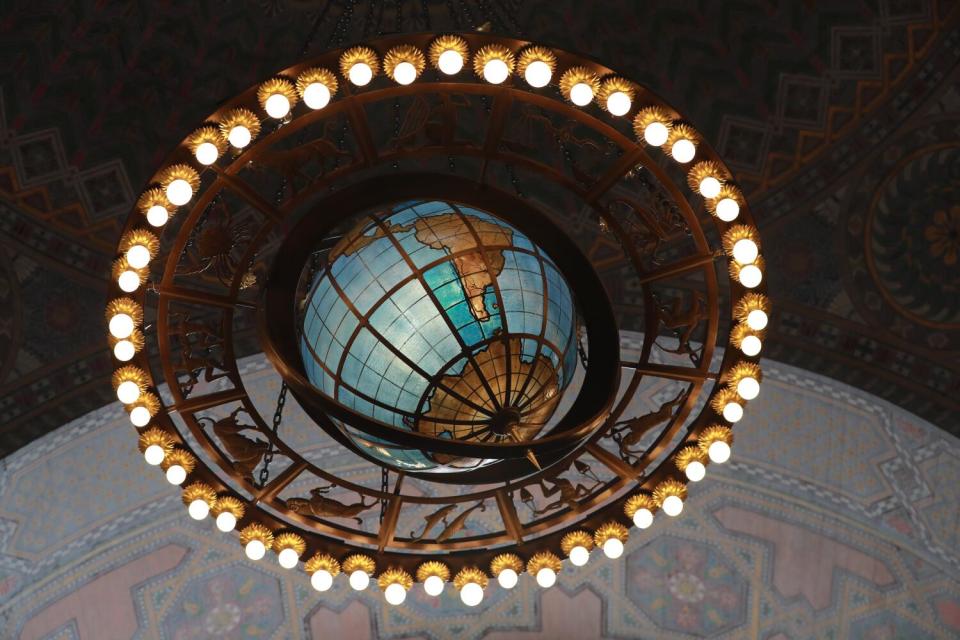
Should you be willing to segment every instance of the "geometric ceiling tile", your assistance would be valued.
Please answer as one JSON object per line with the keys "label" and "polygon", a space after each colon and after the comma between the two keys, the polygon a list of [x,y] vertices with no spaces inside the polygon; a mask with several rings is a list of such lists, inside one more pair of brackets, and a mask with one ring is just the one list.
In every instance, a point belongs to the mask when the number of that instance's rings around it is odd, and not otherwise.
{"label": "geometric ceiling tile", "polygon": [[115,216],[128,209],[133,199],[133,193],[122,162],[117,159],[110,162],[77,174],[76,181],[83,201],[92,221],[97,221]]}
{"label": "geometric ceiling tile", "polygon": [[821,129],[825,122],[827,104],[830,86],[828,80],[820,78],[782,74],[777,98],[779,123],[783,125]]}
{"label": "geometric ceiling tile", "polygon": [[14,163],[20,183],[26,187],[51,181],[62,177],[66,170],[66,163],[64,151],[58,133],[50,128],[24,136],[16,137],[13,142],[14,156]]}
{"label": "geometric ceiling tile", "polygon": [[850,624],[847,637],[871,640],[906,638],[913,640],[932,640],[937,636],[921,628],[914,623],[902,617],[891,611],[881,611],[855,621]]}
{"label": "geometric ceiling tile", "polygon": [[876,77],[880,73],[881,65],[880,32],[875,28],[851,27],[835,27],[831,33],[831,64],[830,73],[833,77],[860,78]]}
{"label": "geometric ceiling tile", "polygon": [[720,134],[717,141],[717,147],[724,158],[732,168],[737,168],[754,173],[760,173],[767,156],[771,133],[769,125],[755,120],[728,115],[723,115]]}

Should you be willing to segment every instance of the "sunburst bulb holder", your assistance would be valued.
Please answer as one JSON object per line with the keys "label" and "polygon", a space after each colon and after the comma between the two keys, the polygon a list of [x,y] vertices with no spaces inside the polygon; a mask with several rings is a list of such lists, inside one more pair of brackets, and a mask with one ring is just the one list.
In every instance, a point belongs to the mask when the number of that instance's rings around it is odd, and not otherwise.
{"label": "sunburst bulb holder", "polygon": [[414,82],[417,77],[417,68],[410,62],[404,61],[397,64],[393,71],[393,78],[399,85],[408,85]]}
{"label": "sunburst bulb holder", "polygon": [[762,282],[762,271],[757,265],[749,264],[743,267],[739,272],[739,280],[742,285],[747,288],[755,288]]}
{"label": "sunburst bulb holder", "polygon": [[116,394],[119,401],[124,404],[131,404],[140,398],[140,388],[134,381],[127,381],[123,382],[117,387]]}
{"label": "sunburst bulb holder", "polygon": [[683,510],[683,500],[678,496],[672,495],[665,498],[662,505],[662,509],[668,516],[675,517],[679,515]]}
{"label": "sunburst bulb holder", "polygon": [[119,313],[111,317],[108,326],[109,333],[115,338],[122,339],[129,337],[132,333],[134,329],[134,320],[130,315],[123,313]]}
{"label": "sunburst bulb holder", "polygon": [[135,270],[124,270],[118,277],[117,283],[119,288],[126,293],[131,293],[137,290],[141,283],[140,277]]}
{"label": "sunburst bulb holder", "polygon": [[151,444],[144,450],[144,458],[147,463],[152,466],[156,466],[162,463],[162,462],[165,457],[165,452],[163,447],[156,444]]}
{"label": "sunburst bulb holder", "polygon": [[196,499],[189,504],[188,508],[188,512],[191,518],[198,521],[206,518],[210,510],[209,504],[204,499]]}
{"label": "sunburst bulb holder", "polygon": [[467,606],[473,607],[479,605],[483,599],[484,593],[482,586],[474,582],[468,582],[460,589],[460,597],[462,602]]}
{"label": "sunburst bulb holder", "polygon": [[696,153],[696,147],[692,141],[685,138],[681,138],[674,143],[671,148],[671,155],[677,162],[685,164],[693,160]]}
{"label": "sunburst bulb holder", "polygon": [[663,123],[654,121],[647,125],[644,129],[644,139],[647,144],[657,147],[663,146],[667,142],[669,135],[669,131],[666,125]]}
{"label": "sunburst bulb holder", "polygon": [[225,511],[216,516],[216,525],[219,530],[224,533],[232,531],[236,526],[237,520],[235,515],[229,511]]}
{"label": "sunburst bulb holder", "polygon": [[745,377],[737,383],[737,393],[742,399],[749,400],[755,399],[759,395],[760,385],[756,379],[751,377]]}
{"label": "sunburst bulb holder", "polygon": [[581,545],[579,545],[572,548],[568,556],[571,563],[575,566],[582,566],[586,565],[590,557],[590,553],[588,549]]}
{"label": "sunburst bulb holder", "polygon": [[228,137],[229,143],[234,147],[240,149],[244,148],[249,145],[252,139],[252,135],[250,131],[246,126],[238,125],[229,130]]}
{"label": "sunburst bulb holder", "polygon": [[701,462],[697,460],[693,460],[685,467],[685,474],[688,479],[693,482],[700,482],[705,476],[706,472],[705,465]]}
{"label": "sunburst bulb holder", "polygon": [[[183,466],[178,464],[174,464],[167,469],[165,473],[166,480],[171,484],[177,486],[181,485],[186,480],[187,473]],[[219,515],[218,520],[219,522]]]}
{"label": "sunburst bulb holder", "polygon": [[163,226],[169,219],[169,211],[163,206],[158,204],[152,206],[147,210],[146,219],[151,226],[158,227]]}
{"label": "sunburst bulb holder", "polygon": [[524,71],[524,78],[529,85],[535,88],[541,88],[548,85],[552,77],[552,71],[550,65],[546,62],[542,60],[534,60],[528,65]]}
{"label": "sunburst bulb holder", "polygon": [[729,444],[721,440],[717,440],[710,444],[708,448],[708,457],[712,462],[720,464],[727,462],[731,455],[731,448]]}
{"label": "sunburst bulb holder", "polygon": [[357,591],[362,591],[366,589],[370,581],[370,577],[365,571],[359,570],[355,570],[350,575],[348,580],[351,587],[352,588]]}
{"label": "sunburst bulb holder", "polygon": [[433,575],[428,577],[427,577],[423,584],[424,590],[427,594],[434,597],[438,596],[443,592],[445,584],[443,579],[439,576]]}
{"label": "sunburst bulb holder", "polygon": [[732,253],[734,260],[741,264],[751,264],[756,260],[759,254],[759,249],[756,243],[752,240],[748,238],[742,238],[734,244]]}
{"label": "sunburst bulb holder", "polygon": [[132,409],[129,416],[132,424],[136,427],[143,427],[147,425],[151,417],[148,408],[141,406],[137,406]]}
{"label": "sunburst bulb holder", "polygon": [[508,590],[513,588],[517,585],[519,577],[516,571],[510,568],[506,568],[501,570],[497,577],[497,581],[501,587]]}
{"label": "sunburst bulb holder", "polygon": [[275,119],[280,119],[285,117],[289,114],[291,106],[290,101],[286,96],[280,93],[274,93],[267,98],[264,105],[265,110],[268,115]]}
{"label": "sunburst bulb holder", "polygon": [[120,361],[125,362],[130,361],[134,356],[136,352],[136,346],[129,340],[120,340],[114,345],[113,352],[115,358]]}
{"label": "sunburst bulb holder", "polygon": [[384,596],[387,603],[396,606],[401,604],[405,601],[407,592],[405,588],[400,583],[391,583],[384,591]]}
{"label": "sunburst bulb holder", "polygon": [[299,561],[299,555],[295,549],[287,547],[281,550],[278,555],[278,563],[282,568],[289,569],[296,567]]}
{"label": "sunburst bulb holder", "polygon": [[705,176],[700,182],[698,188],[700,194],[706,198],[715,198],[720,192],[722,185],[718,178],[711,176]]}
{"label": "sunburst bulb holder", "polygon": [[735,220],[739,214],[739,204],[732,198],[722,198],[716,205],[715,209],[717,216],[721,221],[728,222]]}
{"label": "sunburst bulb holder", "polygon": [[311,579],[311,586],[317,591],[324,592],[330,589],[333,583],[333,577],[331,573],[324,569],[319,569],[312,574]]}
{"label": "sunburst bulb holder", "polygon": [[548,567],[543,567],[536,573],[536,580],[539,586],[543,588],[550,588],[556,583],[557,575],[553,569]]}
{"label": "sunburst bulb holder", "polygon": [[739,403],[731,402],[725,405],[723,409],[723,416],[726,421],[733,423],[738,422],[743,416],[743,408]]}
{"label": "sunburst bulb holder", "polygon": [[757,335],[748,335],[743,338],[740,348],[743,354],[749,357],[755,356],[759,354],[762,348],[762,341]]}
{"label": "sunburst bulb holder", "polygon": [[331,99],[331,93],[328,87],[322,83],[318,82],[314,82],[307,86],[303,93],[303,100],[307,107],[313,110],[321,109],[327,106]]}
{"label": "sunburst bulb holder", "polygon": [[615,116],[622,116],[627,114],[631,110],[632,102],[629,95],[622,91],[615,91],[606,98],[606,106],[608,111]]}
{"label": "sunburst bulb holder", "polygon": [[483,76],[486,81],[492,84],[501,84],[509,77],[510,71],[509,67],[504,60],[497,58],[493,58],[485,63],[483,70]]}
{"label": "sunburst bulb holder", "polygon": [[641,529],[647,529],[652,525],[654,517],[652,512],[646,508],[640,508],[634,513],[633,518],[634,525]]}
{"label": "sunburst bulb holder", "polygon": [[464,65],[464,58],[457,50],[446,50],[438,57],[438,65],[441,71],[447,75],[454,75],[460,72]]}
{"label": "sunburst bulb holder", "polygon": [[348,78],[353,85],[360,86],[365,86],[370,83],[373,77],[373,70],[367,63],[359,62],[350,67],[348,74]]}
{"label": "sunburst bulb holder", "polygon": [[214,143],[208,142],[203,142],[197,146],[194,154],[197,161],[201,164],[207,166],[211,165],[216,162],[219,156],[219,151]]}
{"label": "sunburst bulb holder", "polygon": [[266,546],[262,541],[254,539],[248,542],[245,547],[245,555],[251,560],[260,560],[266,555]]}
{"label": "sunburst bulb holder", "polygon": [[[187,180],[179,178],[170,182],[166,189],[166,196],[170,203],[176,206],[181,206],[187,204],[193,196],[193,188]],[[234,134],[231,131],[231,136]]]}
{"label": "sunburst bulb holder", "polygon": [[604,542],[602,546],[603,553],[607,558],[616,559],[623,555],[624,549],[624,545],[622,541],[614,537],[611,537]]}
{"label": "sunburst bulb holder", "polygon": [[589,105],[594,96],[593,88],[588,83],[580,82],[571,87],[569,96],[572,103],[578,106],[583,107]]}
{"label": "sunburst bulb holder", "polygon": [[128,265],[135,269],[142,269],[148,266],[151,258],[150,251],[147,246],[140,244],[135,244],[128,249],[125,255]]}

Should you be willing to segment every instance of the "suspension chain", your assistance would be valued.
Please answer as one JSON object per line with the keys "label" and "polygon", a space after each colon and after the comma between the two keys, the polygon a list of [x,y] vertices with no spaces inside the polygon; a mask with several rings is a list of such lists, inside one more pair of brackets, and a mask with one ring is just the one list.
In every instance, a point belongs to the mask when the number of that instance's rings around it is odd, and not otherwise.
{"label": "suspension chain", "polygon": [[[385,467],[381,469],[381,492],[385,494],[389,491],[389,471]],[[379,517],[379,522],[382,524],[387,506],[387,498],[381,498],[381,505]]]}
{"label": "suspension chain", "polygon": [[[288,386],[283,380],[277,401],[277,404],[271,427],[274,435],[277,435],[282,419],[283,410],[286,400]],[[265,486],[269,479],[269,466],[272,461],[274,456],[277,451],[272,444],[264,456],[264,462],[259,474],[259,487],[261,488]]]}

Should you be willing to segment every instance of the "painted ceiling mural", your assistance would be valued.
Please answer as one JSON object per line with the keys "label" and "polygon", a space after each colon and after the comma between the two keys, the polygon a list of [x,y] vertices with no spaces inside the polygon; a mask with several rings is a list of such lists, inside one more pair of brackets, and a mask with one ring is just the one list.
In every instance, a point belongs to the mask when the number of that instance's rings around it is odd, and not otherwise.
{"label": "painted ceiling mural", "polygon": [[[144,464],[122,409],[113,404],[75,420],[2,460],[0,475],[0,637],[26,640],[139,638],[179,640],[207,638],[254,639],[328,638],[581,640],[587,638],[763,638],[767,640],[814,640],[840,638],[929,640],[960,637],[960,485],[960,440],[919,418],[853,387],[784,364],[767,362],[763,393],[737,428],[733,459],[726,465],[712,465],[704,482],[692,485],[684,513],[674,520],[661,515],[646,532],[633,529],[623,558],[611,562],[595,551],[588,566],[574,570],[566,564],[556,587],[543,591],[526,574],[512,592],[491,585],[480,608],[467,609],[449,584],[441,598],[429,598],[417,584],[402,607],[388,606],[375,585],[358,596],[341,576],[325,595],[312,590],[305,572],[280,568],[272,555],[258,563],[246,560],[236,536],[217,533],[210,519],[194,522],[160,471]],[[332,472],[358,482],[377,482],[377,471],[325,437],[317,439],[307,416],[295,404],[289,405],[282,428],[311,444],[308,453]],[[273,404],[279,381],[263,355],[241,362],[245,383],[256,403]],[[656,408],[666,390],[653,387],[634,402]],[[640,344],[635,336],[625,335],[625,348]]]}
{"label": "painted ceiling mural", "polygon": [[950,0],[836,0],[829,2],[704,2],[689,0],[615,3],[428,0],[378,3],[357,0],[157,3],[156,2],[17,2],[0,17],[0,414],[0,454],[8,453],[62,424],[110,401],[110,363],[100,319],[106,280],[121,218],[161,158],[221,101],[305,55],[388,31],[473,29],[488,21],[493,31],[517,33],[595,56],[656,89],[690,116],[724,156],[748,192],[766,244],[779,256],[768,271],[776,304],[766,345],[769,357],[835,378],[892,401],[954,434],[960,434],[960,267],[958,261],[960,155],[960,3]]}

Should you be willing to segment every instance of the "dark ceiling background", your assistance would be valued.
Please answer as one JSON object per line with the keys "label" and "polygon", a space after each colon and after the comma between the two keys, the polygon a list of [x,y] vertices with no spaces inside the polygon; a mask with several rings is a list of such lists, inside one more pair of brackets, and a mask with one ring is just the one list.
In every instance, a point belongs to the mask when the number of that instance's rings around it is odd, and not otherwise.
{"label": "dark ceiling background", "polygon": [[689,116],[736,172],[760,224],[769,261],[770,291],[776,302],[765,355],[862,387],[960,436],[960,99],[958,1],[942,0],[571,2],[431,0],[384,2],[270,0],[261,2],[43,1],[4,3],[0,28],[0,456],[112,399],[108,379],[111,369],[102,320],[108,270],[123,217],[161,159],[220,102],[304,56],[389,31],[473,29],[488,21],[493,31],[516,34],[594,55],[636,80],[649,84]]}

